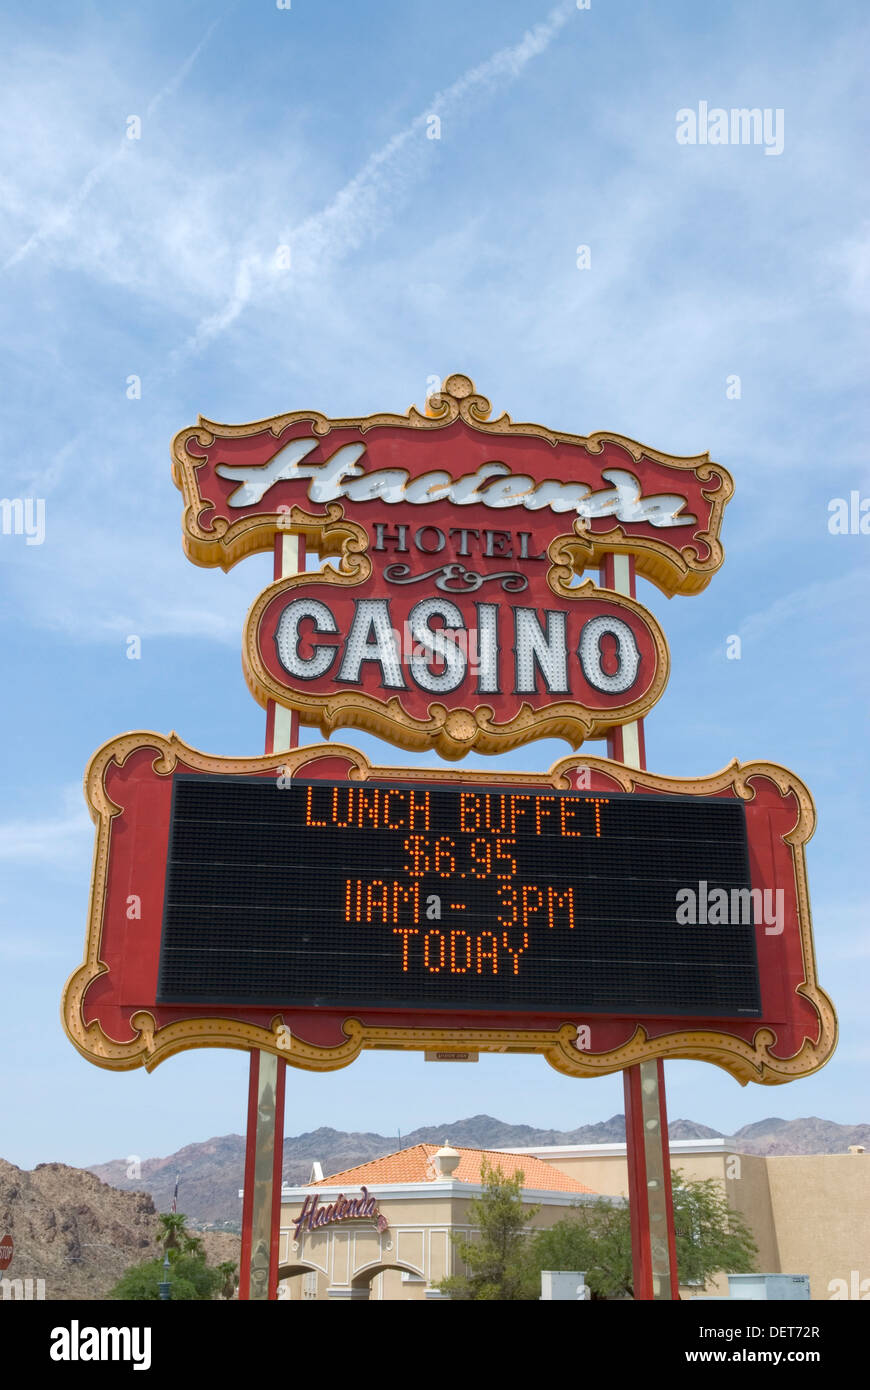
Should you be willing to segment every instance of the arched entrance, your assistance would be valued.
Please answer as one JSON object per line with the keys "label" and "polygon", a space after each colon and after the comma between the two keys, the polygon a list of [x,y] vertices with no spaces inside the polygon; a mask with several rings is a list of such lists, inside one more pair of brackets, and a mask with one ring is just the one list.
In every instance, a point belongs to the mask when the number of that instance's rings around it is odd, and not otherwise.
{"label": "arched entrance", "polygon": [[278,1266],[278,1299],[284,1301],[293,1301],[310,1300],[324,1297],[327,1280],[322,1270],[311,1264],[297,1261]]}
{"label": "arched entrance", "polygon": [[352,1300],[379,1299],[390,1301],[401,1298],[405,1300],[419,1289],[419,1298],[424,1298],[426,1281],[419,1270],[396,1261],[381,1261],[357,1272],[350,1284],[350,1296]]}

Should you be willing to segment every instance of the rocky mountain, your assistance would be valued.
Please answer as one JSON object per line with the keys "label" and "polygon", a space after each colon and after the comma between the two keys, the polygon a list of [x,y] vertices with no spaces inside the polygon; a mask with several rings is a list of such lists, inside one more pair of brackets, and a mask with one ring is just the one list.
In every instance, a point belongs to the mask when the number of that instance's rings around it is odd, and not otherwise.
{"label": "rocky mountain", "polygon": [[815,1117],[808,1117],[790,1121],[774,1118],[743,1126],[733,1137],[736,1148],[745,1153],[799,1155],[823,1153],[844,1153],[852,1145],[861,1145],[870,1150],[870,1124],[847,1126]]}
{"label": "rocky mountain", "polygon": [[[45,1301],[70,1298],[103,1299],[128,1267],[159,1255],[157,1212],[151,1194],[142,1190],[120,1191],[89,1172],[57,1163],[41,1164],[29,1172],[0,1159],[0,1238],[11,1235],[15,1252],[5,1278],[33,1282],[33,1297],[40,1292],[36,1280],[43,1280]],[[233,1234],[215,1233],[204,1236],[208,1263],[239,1259],[239,1238]]]}
{"label": "rocky mountain", "polygon": [[[506,1123],[484,1114],[462,1120],[420,1128],[400,1136],[386,1136],[369,1132],[342,1132],[326,1127],[285,1139],[283,1173],[285,1182],[295,1185],[307,1183],[313,1162],[320,1162],[326,1175],[414,1144],[450,1142],[460,1146],[495,1148],[524,1148],[541,1145],[623,1142],[625,1137],[624,1115],[614,1115],[608,1120],[563,1132]],[[168,1210],[177,1174],[179,1178],[179,1209],[199,1226],[222,1225],[236,1230],[242,1213],[238,1193],[243,1181],[244,1139],[238,1135],[229,1135],[186,1146],[168,1157],[143,1160],[140,1169],[128,1177],[130,1165],[126,1159],[95,1165],[90,1172],[123,1191],[148,1190],[159,1210]],[[751,1123],[730,1137],[691,1120],[675,1119],[668,1127],[673,1139],[730,1138],[736,1150],[749,1153],[794,1154],[845,1152],[850,1143],[870,1145],[870,1125],[846,1126],[814,1117],[789,1121],[776,1118]]]}
{"label": "rocky mountain", "polygon": [[[150,1193],[159,1211],[169,1211],[177,1176],[179,1183],[178,1208],[198,1227],[217,1226],[236,1231],[240,1229],[241,1205],[237,1196],[243,1180],[245,1143],[243,1136],[231,1134],[188,1145],[167,1157],[143,1159],[141,1164],[125,1158],[93,1166],[88,1170],[105,1182],[124,1191],[144,1190]],[[310,1161],[297,1166],[307,1180],[311,1165]],[[285,1146],[285,1181],[296,1181],[295,1176],[287,1178],[288,1152]]]}
{"label": "rocky mountain", "polygon": [[[522,1125],[509,1125],[485,1114],[451,1123],[419,1128],[407,1134],[390,1137],[370,1132],[342,1132],[326,1127],[284,1139],[283,1180],[292,1185],[308,1182],[313,1162],[318,1161],[327,1175],[417,1143],[441,1143],[446,1140],[462,1146],[495,1148],[558,1144],[624,1141],[624,1116],[614,1116],[611,1120],[570,1131],[545,1130]],[[175,1184],[179,1180],[179,1209],[200,1226],[228,1223],[229,1229],[238,1228],[241,1212],[238,1193],[243,1181],[244,1137],[231,1134],[190,1145],[165,1158],[146,1159],[131,1173],[127,1158],[93,1166],[89,1170],[104,1181],[127,1192],[143,1188],[152,1194],[158,1210],[168,1210]]]}

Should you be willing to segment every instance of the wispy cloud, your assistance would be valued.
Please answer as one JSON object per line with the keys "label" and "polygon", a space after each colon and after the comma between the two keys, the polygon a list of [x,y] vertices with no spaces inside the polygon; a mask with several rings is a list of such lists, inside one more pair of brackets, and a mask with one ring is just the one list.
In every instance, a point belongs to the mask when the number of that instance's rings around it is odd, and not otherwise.
{"label": "wispy cloud", "polygon": [[60,866],[70,863],[80,866],[82,862],[82,853],[93,834],[93,826],[83,801],[81,786],[69,785],[53,789],[46,783],[47,801],[53,804],[50,812],[42,817],[13,819],[0,823],[0,860],[9,863],[37,863]]}
{"label": "wispy cloud", "polygon": [[870,300],[870,222],[865,222],[859,233],[834,248],[829,257],[831,266],[838,276],[839,287],[845,301],[857,312],[865,312]]}
{"label": "wispy cloud", "polygon": [[155,527],[152,520],[130,532],[113,511],[103,524],[90,522],[85,549],[76,533],[69,533],[60,522],[50,530],[52,511],[49,506],[46,545],[26,551],[19,547],[16,564],[8,566],[7,582],[14,612],[71,641],[116,645],[120,660],[125,660],[126,640],[131,634],[143,639],[186,637],[236,648],[253,590],[268,572],[267,563],[250,563],[225,577],[192,567],[182,554],[179,534],[165,526]]}
{"label": "wispy cloud", "polygon": [[839,619],[851,612],[857,622],[863,624],[866,609],[855,603],[858,597],[867,593],[870,571],[865,567],[858,567],[840,575],[802,586],[779,598],[767,607],[751,614],[738,628],[743,640],[754,639],[773,629],[780,628],[798,618],[805,622],[813,615],[837,612]]}
{"label": "wispy cloud", "polygon": [[[504,47],[433,96],[428,106],[377,150],[321,211],[283,233],[281,243],[290,247],[294,277],[312,276],[334,260],[357,248],[387,221],[396,201],[416,179],[423,177],[426,125],[434,115],[442,122],[459,117],[473,98],[487,94],[518,78],[531,61],[542,54],[576,11],[574,0],[563,0],[544,20],[526,32],[517,43]],[[173,366],[184,356],[198,352],[230,326],[260,290],[286,278],[286,272],[277,266],[274,254],[247,253],[238,261],[232,293],[222,307],[202,320],[186,343],[173,354]]]}
{"label": "wispy cloud", "polygon": [[189,73],[214,32],[226,16],[221,14],[210,24],[203,37],[170,79],[151,99],[146,108],[146,117],[152,117],[163,101],[169,96],[173,95]]}
{"label": "wispy cloud", "polygon": [[[88,172],[73,194],[59,207],[50,211],[43,221],[19,247],[8,257],[2,268],[5,272],[21,262],[38,247],[67,230],[95,189],[117,165],[129,157],[134,142],[128,139],[125,132],[114,150],[96,163]],[[147,120],[155,113],[161,103],[175,91],[188,74],[222,18],[218,17],[211,24],[203,37],[172,77],[147,104],[145,115]]]}
{"label": "wispy cloud", "polygon": [[125,158],[130,148],[130,141],[123,137],[114,151],[103,159],[89,171],[80,185],[64,205],[50,212],[38,228],[12,254],[3,265],[3,270],[7,271],[22,261],[38,247],[67,228],[73,220],[95,187],[104,179],[111,169]]}

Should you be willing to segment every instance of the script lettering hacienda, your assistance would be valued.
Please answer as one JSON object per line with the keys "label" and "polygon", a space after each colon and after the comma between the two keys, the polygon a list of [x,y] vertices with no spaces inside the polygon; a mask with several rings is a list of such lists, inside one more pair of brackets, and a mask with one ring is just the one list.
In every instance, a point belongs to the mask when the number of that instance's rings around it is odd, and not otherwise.
{"label": "script lettering hacienda", "polygon": [[361,1186],[359,1198],[348,1198],[342,1193],[334,1201],[321,1206],[319,1194],[307,1195],[299,1215],[292,1220],[294,1241],[298,1242],[306,1231],[313,1231],[334,1223],[350,1220],[365,1219],[371,1220],[380,1233],[389,1229],[389,1221],[380,1211],[377,1200],[370,1195],[366,1186]]}
{"label": "script lettering hacienda", "polygon": [[227,506],[234,511],[258,505],[280,484],[307,480],[307,499],[318,504],[345,498],[357,503],[430,505],[443,500],[462,507],[480,505],[494,510],[521,507],[531,511],[550,510],[557,513],[572,513],[589,520],[611,516],[622,522],[648,522],[657,528],[692,527],[699,519],[687,511],[687,498],[676,493],[644,497],[638,477],[622,469],[603,469],[601,475],[609,485],[596,493],[585,483],[536,482],[530,475],[513,475],[506,464],[494,460],[486,463],[473,473],[455,480],[444,470],[425,473],[411,481],[408,469],[378,469],[366,471],[364,444],[344,445],[318,463],[301,463],[318,445],[318,440],[292,439],[265,465],[217,465],[216,474],[239,484],[227,497]]}
{"label": "script lettering hacienda", "polygon": [[[186,551],[197,563],[228,568],[251,551],[270,549],[281,527],[308,531],[332,509],[370,530],[389,514],[391,525],[411,529],[429,523],[448,534],[461,527],[475,536],[494,526],[496,515],[517,531],[533,531],[537,549],[544,552],[559,535],[574,541],[571,562],[578,574],[611,553],[632,553],[638,569],[668,594],[700,592],[723,560],[719,535],[723,510],[734,488],[728,472],[705,455],[677,458],[615,434],[572,435],[536,425],[514,423],[507,414],[490,420],[491,406],[467,377],[453,374],[427,402],[425,411],[335,420],[311,411],[300,411],[248,425],[227,426],[204,420],[178,433],[173,444],[173,477],[185,496],[183,532]],[[290,522],[293,510],[307,514],[307,522]],[[455,558],[470,553],[456,543]]]}

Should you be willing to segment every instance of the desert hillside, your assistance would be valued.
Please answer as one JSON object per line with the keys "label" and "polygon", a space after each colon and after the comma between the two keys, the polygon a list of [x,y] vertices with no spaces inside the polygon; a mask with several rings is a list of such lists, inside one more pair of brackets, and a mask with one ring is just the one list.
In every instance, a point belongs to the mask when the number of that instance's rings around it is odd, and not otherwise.
{"label": "desert hillside", "polygon": [[[43,1164],[28,1172],[0,1159],[0,1237],[12,1235],[15,1250],[6,1278],[45,1280],[45,1299],[103,1299],[128,1267],[159,1255],[157,1211],[152,1196],[146,1191],[120,1191],[89,1172],[57,1163]],[[229,1258],[238,1261],[239,1237],[215,1231],[204,1236],[208,1262],[214,1265]]]}

